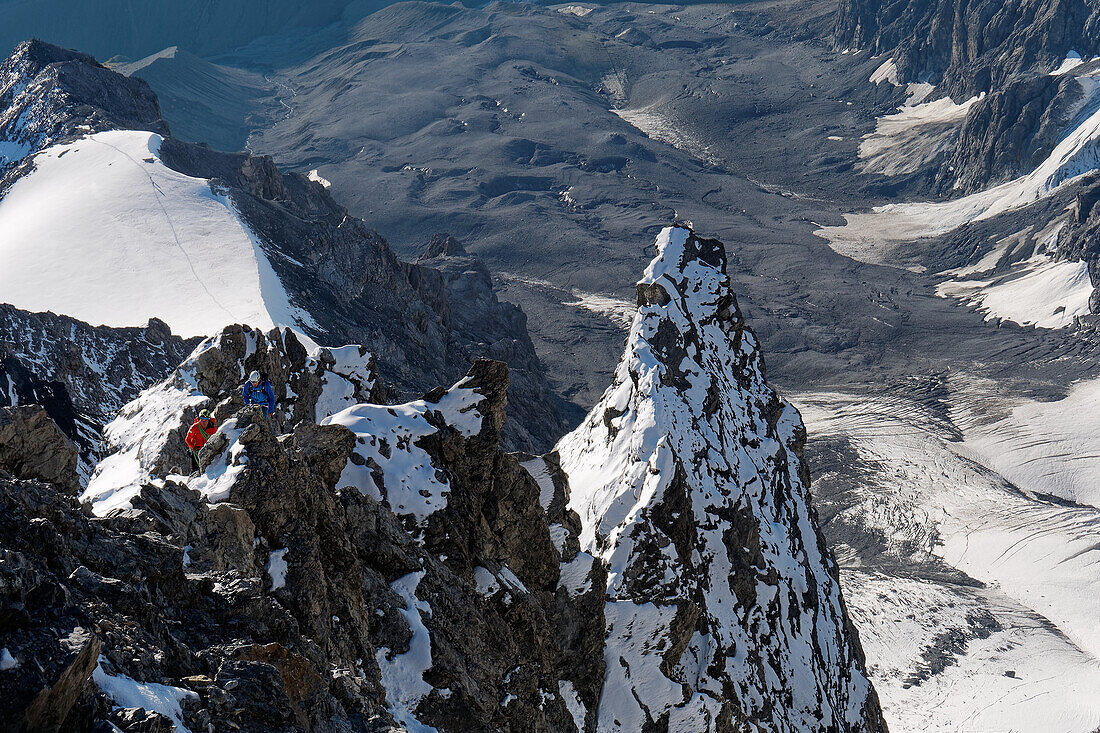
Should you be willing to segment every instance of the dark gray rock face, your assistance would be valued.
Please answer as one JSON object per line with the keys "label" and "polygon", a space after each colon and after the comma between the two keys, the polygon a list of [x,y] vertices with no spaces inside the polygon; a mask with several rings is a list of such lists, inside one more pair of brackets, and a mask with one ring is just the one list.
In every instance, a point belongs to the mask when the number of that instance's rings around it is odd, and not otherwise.
{"label": "dark gray rock face", "polygon": [[942,193],[977,190],[1031,170],[1051,152],[1074,113],[1082,91],[1071,75],[1050,76],[1071,50],[1088,60],[1100,47],[1100,5],[1092,0],[1035,0],[962,2],[958,0],[842,0],[835,25],[837,45],[888,55],[897,67],[901,82],[928,81],[959,102],[979,94],[987,95],[974,106],[960,132],[954,155],[935,177]]}
{"label": "dark gray rock face", "polygon": [[406,266],[410,282],[424,286],[421,291],[430,302],[440,301],[446,324],[478,346],[490,358],[507,363],[509,368],[510,424],[506,422],[506,437],[509,446],[532,450],[547,444],[565,431],[565,424],[554,412],[546,413],[545,408],[556,401],[547,386],[543,368],[535,354],[527,328],[527,316],[519,306],[497,300],[490,270],[479,257],[469,254],[455,238],[447,235],[435,235],[417,262]]}
{"label": "dark gray rock face", "polygon": [[[112,129],[135,129],[167,134],[168,128],[162,119],[156,96],[142,79],[122,77],[96,62],[91,56],[34,40],[20,44],[0,66],[0,140],[19,146],[27,153],[42,149],[52,144],[95,132]],[[0,181],[0,196],[14,177],[6,174]],[[12,163],[0,153],[0,175]]]}
{"label": "dark gray rock face", "polygon": [[1100,175],[1092,174],[1082,179],[1081,185],[1074,199],[1067,222],[1058,233],[1056,252],[1058,259],[1074,260],[1086,261],[1093,290],[1089,303],[1091,313],[1096,314],[1100,313],[1100,210],[1096,205],[1100,198]]}
{"label": "dark gray rock face", "polygon": [[[170,120],[173,136],[183,140],[208,144],[215,149],[233,151],[245,149],[250,129],[264,118],[285,113],[285,109],[271,99],[275,85],[259,73],[213,64],[175,45],[146,58],[114,67],[120,73],[145,80],[156,90],[165,119]],[[82,48],[92,47],[77,44]]]}
{"label": "dark gray rock face", "polygon": [[36,479],[53,483],[66,490],[75,491],[77,486],[76,477],[77,453],[75,446],[66,437],[40,406],[32,406],[0,408],[0,469],[22,479]]}
{"label": "dark gray rock face", "polygon": [[[13,660],[0,673],[5,689],[0,712],[9,729],[46,729],[34,721],[57,720],[57,730],[86,731],[105,720],[125,731],[171,730],[173,723],[197,730],[292,731],[382,731],[417,719],[440,730],[576,731],[573,696],[595,705],[603,671],[586,652],[602,642],[602,592],[571,594],[557,587],[559,554],[550,539],[551,518],[539,506],[540,487],[515,457],[498,450],[508,379],[504,364],[484,361],[476,363],[463,387],[483,396],[481,429],[472,437],[444,422],[420,442],[436,471],[451,482],[448,506],[414,534],[385,504],[355,490],[334,490],[357,439],[346,427],[303,422],[292,433],[276,436],[274,423],[253,407],[236,410],[236,444],[242,466],[226,502],[210,506],[200,494],[172,481],[146,486],[127,509],[96,519],[52,484],[0,475],[0,645]],[[124,694],[134,679],[180,704],[138,709]],[[406,664],[419,677],[416,663],[430,648],[430,662],[415,698],[389,672]],[[200,379],[217,383],[229,362],[211,357]],[[555,518],[577,528],[577,518],[563,518],[567,493],[556,496]],[[485,589],[479,576],[494,573],[514,584]],[[429,403],[448,398],[442,389],[425,397]]]}
{"label": "dark gray rock face", "polygon": [[1041,68],[1048,72],[1057,67],[1070,49],[1089,59],[1100,47],[1100,6],[1092,0],[1028,0],[967,2],[955,0],[841,0],[835,26],[836,42],[842,47],[859,48],[875,54],[891,54],[903,82],[924,79],[943,86],[949,94],[966,96],[998,90],[1013,78]]}
{"label": "dark gray rock face", "polygon": [[[166,137],[159,150],[164,163],[183,174],[208,179],[217,193],[227,195],[258,239],[293,303],[309,312],[317,324],[309,334],[323,344],[361,343],[377,356],[382,381],[398,396],[408,398],[460,377],[476,357],[495,356],[507,360],[523,375],[511,397],[517,405],[524,405],[507,429],[505,443],[513,448],[546,449],[563,427],[520,313],[512,306],[500,303],[490,289],[469,288],[453,287],[426,266],[401,262],[383,238],[337,204],[321,185],[296,174],[283,175],[269,157],[226,153]],[[111,72],[89,57],[35,41],[22,44],[2,68],[0,140],[18,145],[24,156],[0,178],[0,191],[34,166],[32,152],[103,129],[148,129],[167,135],[155,97],[143,81]]]}

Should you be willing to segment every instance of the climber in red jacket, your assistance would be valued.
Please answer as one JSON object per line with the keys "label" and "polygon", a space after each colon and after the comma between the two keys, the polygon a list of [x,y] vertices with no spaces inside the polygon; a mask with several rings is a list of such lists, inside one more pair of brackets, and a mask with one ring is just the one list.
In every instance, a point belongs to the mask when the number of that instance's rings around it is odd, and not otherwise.
{"label": "climber in red jacket", "polygon": [[202,410],[197,417],[185,437],[185,441],[192,459],[193,471],[201,471],[197,455],[198,451],[202,449],[210,438],[216,431],[216,422],[209,410]]}

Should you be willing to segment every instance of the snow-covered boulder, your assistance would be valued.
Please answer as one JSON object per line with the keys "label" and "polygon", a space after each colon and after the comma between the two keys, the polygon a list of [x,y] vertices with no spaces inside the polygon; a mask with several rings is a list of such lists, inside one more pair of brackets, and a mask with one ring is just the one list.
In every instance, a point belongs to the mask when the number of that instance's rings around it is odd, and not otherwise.
{"label": "snow-covered boulder", "polygon": [[801,454],[805,433],[799,414],[767,385],[758,341],[745,324],[725,274],[725,250],[720,242],[700,238],[684,227],[663,229],[657,240],[658,253],[638,285],[638,309],[615,380],[581,426],[560,441],[558,451],[571,485],[570,507],[581,516],[581,547],[608,564],[604,682],[598,709],[598,731],[639,731],[659,725],[675,731],[876,731],[885,729],[876,696],[864,672],[861,648],[845,614],[835,563],[823,545],[808,500],[808,476]]}

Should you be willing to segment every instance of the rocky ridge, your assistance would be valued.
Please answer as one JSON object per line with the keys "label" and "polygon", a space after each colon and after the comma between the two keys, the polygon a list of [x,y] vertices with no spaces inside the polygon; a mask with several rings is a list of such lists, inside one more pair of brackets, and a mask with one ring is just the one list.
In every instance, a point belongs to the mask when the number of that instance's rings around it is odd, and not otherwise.
{"label": "rocky ridge", "polygon": [[864,50],[893,63],[897,82],[926,82],[937,86],[936,96],[948,95],[958,103],[980,95],[961,128],[958,142],[942,169],[934,172],[941,193],[972,192],[1028,172],[1048,156],[1088,97],[1074,77],[1088,66],[1082,66],[1070,75],[1060,69],[1071,53],[1087,63],[1100,50],[1100,5],[1090,1],[1073,3],[1047,0],[963,3],[956,0],[918,1],[844,0],[839,5],[835,26],[835,42],[839,48]]}
{"label": "rocky ridge", "polygon": [[[170,378],[143,391],[106,428],[110,450],[77,503],[73,449],[45,415],[31,407],[6,408],[0,426],[21,420],[26,445],[57,457],[37,464],[17,450],[0,454],[0,683],[13,692],[0,702],[0,717],[13,730],[466,731],[596,731],[650,724],[658,729],[801,730],[812,720],[836,731],[884,730],[806,501],[797,415],[764,386],[761,361],[721,274],[721,245],[674,228],[640,286],[643,304],[621,376],[628,374],[644,341],[661,362],[632,405],[644,411],[689,400],[708,378],[732,391],[707,403],[728,433],[713,433],[706,420],[678,423],[661,449],[673,471],[648,472],[649,458],[626,462],[619,445],[592,441],[590,459],[630,495],[634,480],[650,476],[630,531],[601,532],[617,525],[621,503],[598,516],[590,476],[575,469],[585,435],[634,437],[628,411],[611,415],[603,405],[562,448],[564,456],[503,453],[500,447],[507,406],[508,370],[502,362],[479,361],[459,383],[403,405],[375,404],[374,359],[364,347],[307,351],[288,328],[263,333],[237,325],[204,342]],[[204,469],[189,476],[177,472],[181,433],[196,409],[212,408],[221,428],[199,455]],[[275,418],[239,404],[238,380],[255,367],[283,383]],[[704,470],[699,478],[674,467],[687,444],[717,460],[751,454],[764,461],[756,474]],[[645,705],[622,706],[632,682],[646,686]],[[726,359],[684,359],[716,350],[720,333]],[[724,476],[704,502],[699,482]],[[610,395],[631,390],[619,379]],[[563,463],[580,489],[574,496]]]}
{"label": "rocky ridge", "polygon": [[50,313],[31,313],[0,303],[0,406],[43,405],[50,417],[80,449],[80,471],[85,481],[99,457],[100,434],[103,427],[123,405],[136,397],[141,390],[164,378],[190,353],[198,340],[185,340],[173,335],[163,322],[152,318],[145,327],[127,328],[93,327],[75,319]]}

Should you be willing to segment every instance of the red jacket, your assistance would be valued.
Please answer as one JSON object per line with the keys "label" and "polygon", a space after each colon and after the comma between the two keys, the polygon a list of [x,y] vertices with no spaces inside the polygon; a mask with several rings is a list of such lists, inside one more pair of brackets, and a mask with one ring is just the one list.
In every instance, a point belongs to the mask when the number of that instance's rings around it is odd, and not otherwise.
{"label": "red jacket", "polygon": [[208,426],[204,426],[202,418],[197,418],[186,435],[185,442],[190,449],[197,451],[201,449],[212,435],[216,432],[216,421],[211,417]]}

